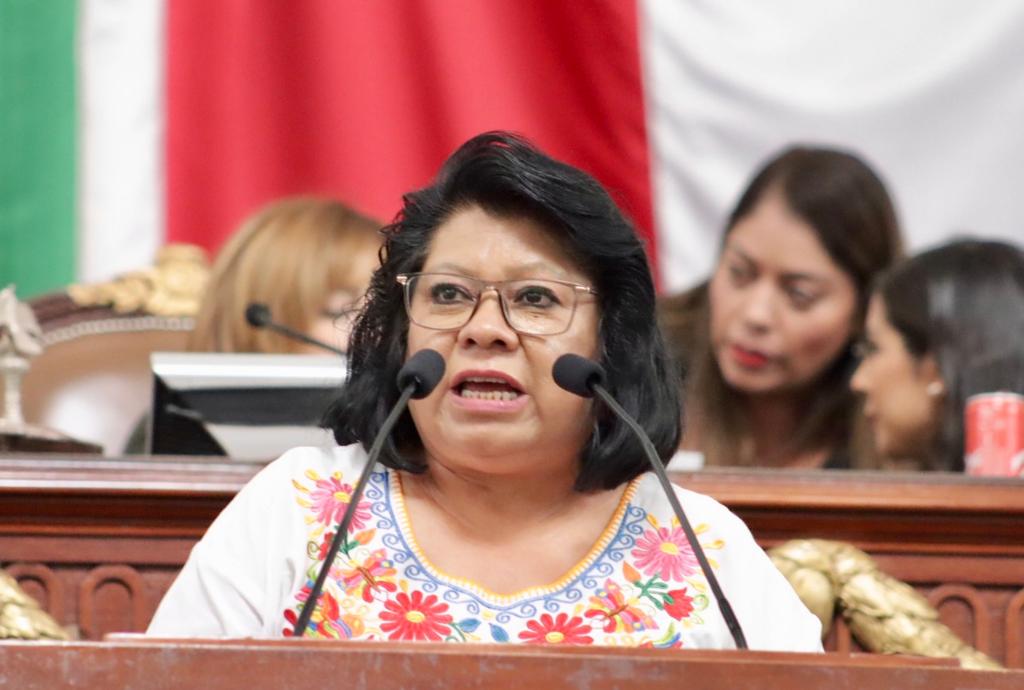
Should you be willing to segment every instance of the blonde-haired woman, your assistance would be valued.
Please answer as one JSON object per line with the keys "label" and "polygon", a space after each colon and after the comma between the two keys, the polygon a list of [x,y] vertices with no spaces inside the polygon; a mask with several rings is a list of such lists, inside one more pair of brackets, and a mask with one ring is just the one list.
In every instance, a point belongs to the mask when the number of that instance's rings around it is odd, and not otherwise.
{"label": "blonde-haired woman", "polygon": [[[324,350],[248,324],[245,314],[248,305],[255,302],[267,305],[275,321],[346,352],[352,321],[379,261],[380,224],[335,200],[300,197],[274,201],[248,218],[218,253],[186,349],[195,352],[299,353],[324,354]],[[125,453],[133,454],[145,452],[146,419],[137,424],[126,444]]]}
{"label": "blonde-haired woman", "polygon": [[187,347],[192,351],[281,353],[323,353],[314,346],[306,345],[265,329],[255,329],[246,322],[245,310],[253,301],[267,305],[276,321],[345,351],[352,317],[378,263],[379,224],[335,200],[299,197],[272,202],[246,220],[219,252]]}

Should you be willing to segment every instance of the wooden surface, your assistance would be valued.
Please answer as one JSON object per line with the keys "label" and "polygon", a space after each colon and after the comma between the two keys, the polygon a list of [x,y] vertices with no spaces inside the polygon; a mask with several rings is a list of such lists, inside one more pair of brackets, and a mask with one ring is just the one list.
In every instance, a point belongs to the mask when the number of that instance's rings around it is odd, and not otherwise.
{"label": "wooden surface", "polygon": [[[944,622],[971,644],[1011,667],[1024,667],[1024,482],[954,476],[732,470],[674,474],[674,482],[721,500],[745,520],[762,546],[769,547],[791,538],[816,537],[847,541],[873,554],[885,572],[914,585],[937,606]],[[206,526],[260,465],[201,458],[150,458],[105,459],[0,456],[0,563],[62,623],[77,626],[83,639],[100,639],[106,632],[143,630],[162,595]],[[843,652],[857,649],[841,624],[827,642],[829,647]]]}
{"label": "wooden surface", "polygon": [[326,687],[367,688],[382,690],[417,688],[555,688],[601,690],[624,688],[707,690],[725,688],[771,690],[826,688],[833,690],[913,689],[944,690],[975,688],[1006,690],[1024,688],[1024,672],[969,672],[935,662],[876,655],[810,654],[777,654],[760,652],[571,648],[411,643],[348,643],[297,641],[202,641],[121,640],[102,643],[42,644],[0,644],[0,686],[29,690],[57,687],[150,689],[172,687],[215,687],[221,690],[250,690],[254,688],[310,687],[321,682]]}

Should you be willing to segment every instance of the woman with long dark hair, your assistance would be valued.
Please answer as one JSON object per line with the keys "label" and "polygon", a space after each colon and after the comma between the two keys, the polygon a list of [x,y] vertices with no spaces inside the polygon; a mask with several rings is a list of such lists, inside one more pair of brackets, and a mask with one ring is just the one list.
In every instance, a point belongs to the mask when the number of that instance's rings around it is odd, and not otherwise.
{"label": "woman with long dark hair", "polygon": [[895,209],[883,183],[864,161],[850,153],[829,148],[790,148],[767,163],[753,178],[729,216],[717,265],[710,280],[689,293],[662,301],[660,317],[667,336],[684,364],[688,411],[684,449],[702,452],[705,465],[847,468],[865,457],[856,440],[857,401],[847,386],[856,362],[851,347],[860,334],[872,278],[901,255],[901,242]]}
{"label": "woman with long dark hair", "polygon": [[879,453],[892,460],[919,469],[953,471],[964,470],[964,414],[967,401],[972,395],[1000,391],[1024,395],[1024,250],[1003,242],[967,239],[955,241],[912,257],[881,276],[870,302],[859,367],[852,380],[852,388],[865,397],[865,409]]}

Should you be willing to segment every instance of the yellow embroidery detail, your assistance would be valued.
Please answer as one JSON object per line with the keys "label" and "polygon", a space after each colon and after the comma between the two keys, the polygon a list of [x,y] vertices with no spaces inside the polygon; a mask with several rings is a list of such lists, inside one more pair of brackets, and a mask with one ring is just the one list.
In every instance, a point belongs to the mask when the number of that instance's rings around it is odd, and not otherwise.
{"label": "yellow embroidery detail", "polygon": [[627,509],[636,492],[642,476],[630,481],[622,495],[614,513],[600,536],[586,556],[567,573],[556,581],[544,586],[529,588],[508,594],[497,593],[473,581],[448,575],[432,564],[418,544],[406,510],[401,482],[401,475],[393,470],[389,470],[391,501],[394,508],[399,528],[419,562],[434,579],[470,590],[482,598],[500,605],[505,605],[519,599],[550,594],[562,589],[582,572],[592,565],[618,532]]}

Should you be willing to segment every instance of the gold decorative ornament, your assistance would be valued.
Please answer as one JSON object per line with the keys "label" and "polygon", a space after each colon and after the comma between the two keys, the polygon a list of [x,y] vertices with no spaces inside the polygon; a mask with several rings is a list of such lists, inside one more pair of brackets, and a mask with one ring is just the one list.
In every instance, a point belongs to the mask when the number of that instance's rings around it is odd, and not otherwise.
{"label": "gold decorative ornament", "polygon": [[822,621],[822,637],[828,634],[837,604],[855,638],[870,651],[882,653],[957,658],[963,668],[991,670],[1003,668],[996,661],[966,644],[939,620],[938,612],[910,586],[880,571],[870,555],[846,543],[814,539],[790,541],[767,551],[773,562],[791,584],[803,602]]}
{"label": "gold decorative ornament", "polygon": [[188,244],[171,244],[159,249],[154,267],[121,275],[108,282],[89,285],[72,285],[67,291],[72,300],[80,306],[108,306],[118,313],[128,313],[141,311],[160,316],[193,316],[197,313],[210,270],[205,251],[199,246]]}
{"label": "gold decorative ornament", "polygon": [[69,635],[50,615],[40,608],[37,602],[22,591],[14,578],[0,568],[0,639],[20,639],[24,640],[43,639],[69,640]]}

